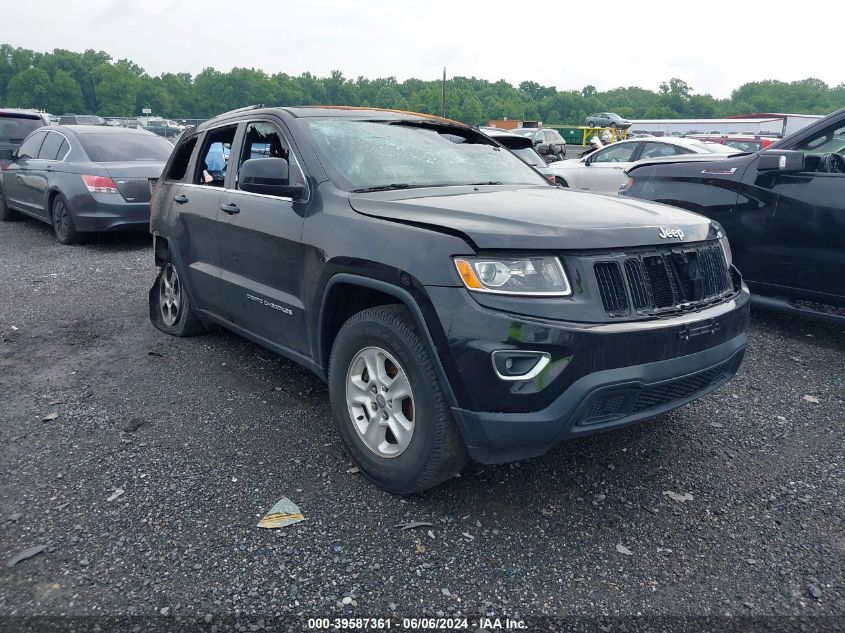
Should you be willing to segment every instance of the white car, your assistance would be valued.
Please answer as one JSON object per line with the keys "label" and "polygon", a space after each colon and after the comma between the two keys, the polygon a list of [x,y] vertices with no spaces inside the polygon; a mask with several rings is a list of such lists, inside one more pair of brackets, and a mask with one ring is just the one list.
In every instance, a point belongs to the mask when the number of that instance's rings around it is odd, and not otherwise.
{"label": "white car", "polygon": [[638,160],[659,158],[690,154],[736,154],[737,150],[720,144],[704,142],[695,139],[662,137],[658,138],[626,140],[614,143],[593,152],[583,158],[554,162],[548,165],[554,174],[556,183],[562,186],[599,193],[616,194],[625,179],[624,170]]}

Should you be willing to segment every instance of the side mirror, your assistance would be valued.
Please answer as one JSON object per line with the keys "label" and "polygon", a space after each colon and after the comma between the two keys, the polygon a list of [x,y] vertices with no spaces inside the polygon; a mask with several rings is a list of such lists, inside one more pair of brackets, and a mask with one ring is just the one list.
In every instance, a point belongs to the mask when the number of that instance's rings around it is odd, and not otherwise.
{"label": "side mirror", "polygon": [[805,155],[803,151],[783,150],[767,150],[759,153],[757,168],[758,172],[800,172],[805,170]]}
{"label": "side mirror", "polygon": [[10,149],[0,149],[0,160],[13,160],[15,157],[15,151]]}
{"label": "side mirror", "polygon": [[289,165],[287,160],[283,158],[258,158],[247,160],[242,164],[238,174],[239,188],[243,191],[274,196],[290,197],[295,199],[301,197],[306,190],[302,185],[289,185]]}

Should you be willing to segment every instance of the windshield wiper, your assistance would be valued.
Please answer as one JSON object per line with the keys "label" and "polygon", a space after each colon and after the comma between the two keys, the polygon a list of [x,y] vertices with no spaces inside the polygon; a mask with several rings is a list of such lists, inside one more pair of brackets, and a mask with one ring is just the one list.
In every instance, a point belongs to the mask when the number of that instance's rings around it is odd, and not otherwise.
{"label": "windshield wiper", "polygon": [[352,190],[353,193],[360,193],[384,191],[417,188],[421,187],[421,185],[414,185],[407,183],[394,183],[390,184],[357,189]]}
{"label": "windshield wiper", "polygon": [[490,185],[500,185],[505,184],[501,181],[487,181],[483,182],[480,182],[470,183],[471,186]]}

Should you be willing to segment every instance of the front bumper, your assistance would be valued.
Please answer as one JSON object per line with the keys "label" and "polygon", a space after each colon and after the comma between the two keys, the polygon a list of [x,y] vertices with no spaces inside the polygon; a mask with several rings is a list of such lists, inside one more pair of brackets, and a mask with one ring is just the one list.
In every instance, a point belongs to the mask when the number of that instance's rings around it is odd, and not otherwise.
{"label": "front bumper", "polygon": [[[573,323],[513,315],[483,308],[464,289],[428,288],[448,340],[448,350],[439,350],[451,382],[460,399],[451,409],[472,458],[483,463],[507,462],[539,455],[561,440],[629,424],[674,409],[713,391],[734,376],[741,363],[747,343],[745,332],[749,315],[749,292],[744,286],[734,298],[698,312],[662,319],[596,324]],[[531,381],[503,382],[496,374],[489,356],[496,350],[527,350],[549,353],[552,361]]]}

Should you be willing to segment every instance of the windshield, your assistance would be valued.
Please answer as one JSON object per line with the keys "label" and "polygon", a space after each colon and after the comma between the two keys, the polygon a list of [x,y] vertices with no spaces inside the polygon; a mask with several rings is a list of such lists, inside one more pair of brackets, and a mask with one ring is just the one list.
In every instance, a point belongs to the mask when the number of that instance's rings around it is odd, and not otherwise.
{"label": "windshield", "polygon": [[16,145],[22,143],[25,138],[33,131],[43,126],[43,122],[39,119],[14,117],[0,115],[0,142]]}
{"label": "windshield", "polygon": [[482,135],[472,130],[442,125],[442,131],[410,122],[382,122],[332,118],[308,120],[307,124],[322,160],[333,182],[347,191],[480,184],[548,184],[545,180],[508,151],[492,144]]}
{"label": "windshield", "polygon": [[817,135],[797,146],[795,150],[803,150],[809,154],[814,155],[821,155],[827,153],[841,153],[845,152],[845,126],[840,125],[836,128],[827,128]]}
{"label": "windshield", "polygon": [[173,146],[163,138],[145,133],[80,134],[78,138],[89,159],[94,162],[158,161],[163,162],[169,158]]}

